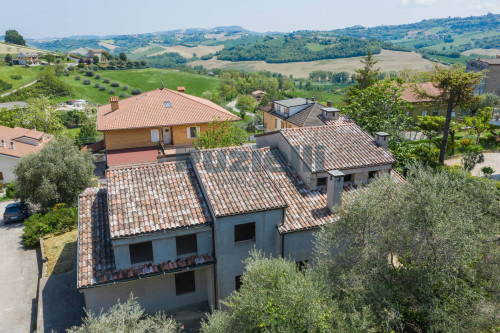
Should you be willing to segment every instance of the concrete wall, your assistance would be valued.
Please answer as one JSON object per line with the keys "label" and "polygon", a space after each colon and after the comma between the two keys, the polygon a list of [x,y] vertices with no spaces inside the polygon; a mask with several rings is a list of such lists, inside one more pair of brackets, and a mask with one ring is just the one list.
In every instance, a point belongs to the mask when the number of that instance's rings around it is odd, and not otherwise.
{"label": "concrete wall", "polygon": [[487,77],[485,81],[484,92],[487,93],[494,93],[498,95],[500,95],[500,65],[489,65],[488,68],[489,72],[486,75]]}
{"label": "concrete wall", "polygon": [[108,309],[112,306],[117,303],[118,299],[124,301],[128,299],[131,292],[137,298],[142,307],[149,313],[154,313],[158,311],[171,311],[179,308],[206,302],[213,307],[213,265],[203,267],[194,269],[195,275],[195,291],[177,296],[175,285],[175,273],[162,275],[125,282],[80,290],[84,295],[87,309],[95,312],[99,312],[101,308]]}
{"label": "concrete wall", "polygon": [[187,133],[187,129],[190,127],[195,126],[200,127],[200,132],[206,132],[208,129],[208,124],[199,124],[195,125],[181,126],[176,126],[172,127],[172,144],[175,145],[180,145],[191,144],[197,139],[194,139],[188,138]]}
{"label": "concrete wall", "polygon": [[284,234],[284,249],[283,258],[290,258],[295,261],[302,261],[306,260],[311,261],[313,256],[314,244],[315,236],[314,238],[314,233],[320,229],[314,228],[316,229],[311,229],[295,232]]}
{"label": "concrete wall", "polygon": [[[163,233],[159,233],[137,237],[133,237],[115,240],[112,241],[115,258],[115,262],[117,269],[122,269],[131,267],[129,247],[129,244],[139,243],[148,241],[152,241],[154,263],[159,263],[169,261],[173,261],[179,258],[176,249],[176,237],[196,233],[197,237],[197,244],[198,252],[192,254],[212,254],[213,252],[212,235],[211,227],[206,226],[185,229],[185,228],[175,231],[171,231]],[[191,253],[179,256],[182,257],[186,257],[192,255]]]}
{"label": "concrete wall", "polygon": [[[255,248],[261,250],[268,255],[279,256],[281,253],[281,237],[277,230],[277,225],[283,223],[284,213],[284,209],[276,209],[262,212],[217,218],[215,222],[215,255],[217,259],[216,269],[217,275],[217,290],[218,300],[223,299],[230,295],[235,289],[235,277],[243,274],[244,268],[243,260],[249,257],[249,251]],[[234,238],[234,226],[238,224],[250,223],[251,222],[256,222],[256,236],[254,241],[235,243]]]}
{"label": "concrete wall", "polygon": [[0,172],[2,172],[3,176],[3,180],[0,180],[0,184],[5,184],[15,180],[15,176],[13,172],[13,168],[18,164],[19,158],[17,158],[5,155],[0,155]]}

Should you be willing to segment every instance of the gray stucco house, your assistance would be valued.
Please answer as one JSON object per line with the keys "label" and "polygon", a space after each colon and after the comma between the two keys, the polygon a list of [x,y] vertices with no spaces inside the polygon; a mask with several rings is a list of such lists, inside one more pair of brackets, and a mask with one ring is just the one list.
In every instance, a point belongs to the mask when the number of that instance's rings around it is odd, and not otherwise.
{"label": "gray stucco house", "polygon": [[228,296],[239,287],[240,278],[244,271],[243,261],[251,249],[257,248],[269,255],[289,257],[298,262],[310,261],[313,248],[314,231],[336,219],[334,206],[340,206],[345,198],[356,193],[355,184],[365,183],[378,172],[391,173],[395,159],[387,150],[387,134],[379,133],[374,139],[353,123],[346,122],[338,126],[304,127],[271,132],[258,136],[256,147],[239,147],[194,151],[186,160],[112,169],[107,171],[107,188],[89,188],[79,197],[78,288],[84,294],[87,308],[94,310],[111,307],[119,298],[123,300],[132,292],[149,312],[204,306],[218,308],[218,301]]}

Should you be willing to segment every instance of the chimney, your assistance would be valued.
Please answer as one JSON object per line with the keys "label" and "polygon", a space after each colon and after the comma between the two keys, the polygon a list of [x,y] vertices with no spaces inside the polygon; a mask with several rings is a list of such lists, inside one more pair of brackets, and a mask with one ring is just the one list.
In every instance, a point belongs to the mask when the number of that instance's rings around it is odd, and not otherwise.
{"label": "chimney", "polygon": [[177,86],[177,91],[183,93],[185,93],[185,87],[181,86],[179,86],[178,88]]}
{"label": "chimney", "polygon": [[275,102],[271,102],[270,106],[271,104],[271,111],[274,111],[274,106],[275,108],[274,103]]}
{"label": "chimney", "polygon": [[328,171],[327,190],[327,208],[332,212],[334,212],[335,207],[342,205],[342,195],[344,182],[344,178],[345,174],[338,170]]}
{"label": "chimney", "polygon": [[1,143],[2,148],[6,148],[6,144],[5,139],[4,141],[2,138]]}
{"label": "chimney", "polygon": [[309,101],[308,97],[304,98],[306,99],[306,104],[310,103],[309,102]]}
{"label": "chimney", "polygon": [[313,96],[311,100],[313,101],[311,102],[315,102],[315,97]]}
{"label": "chimney", "polygon": [[388,150],[389,138],[389,134],[388,134],[384,132],[376,132],[374,136],[375,141],[379,146],[385,150]]}
{"label": "chimney", "polygon": [[111,105],[111,111],[114,111],[118,109],[119,107],[119,100],[117,96],[114,96],[109,98]]}
{"label": "chimney", "polygon": [[333,101],[329,100],[327,102],[327,107],[332,107],[332,102]]}
{"label": "chimney", "polygon": [[321,109],[323,117],[328,120],[339,120],[340,110],[337,109],[332,107],[326,107]]}
{"label": "chimney", "polygon": [[10,142],[11,148],[13,150],[15,150],[15,145],[13,141]]}

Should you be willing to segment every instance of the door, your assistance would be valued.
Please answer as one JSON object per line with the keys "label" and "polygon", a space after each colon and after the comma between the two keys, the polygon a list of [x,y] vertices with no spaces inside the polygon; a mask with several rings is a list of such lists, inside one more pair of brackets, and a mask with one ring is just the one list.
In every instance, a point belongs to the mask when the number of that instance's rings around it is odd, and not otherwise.
{"label": "door", "polygon": [[276,130],[282,129],[281,128],[281,119],[277,119]]}
{"label": "door", "polygon": [[163,140],[164,144],[168,145],[172,143],[172,141],[171,128],[169,127],[165,127],[167,128],[163,128]]}

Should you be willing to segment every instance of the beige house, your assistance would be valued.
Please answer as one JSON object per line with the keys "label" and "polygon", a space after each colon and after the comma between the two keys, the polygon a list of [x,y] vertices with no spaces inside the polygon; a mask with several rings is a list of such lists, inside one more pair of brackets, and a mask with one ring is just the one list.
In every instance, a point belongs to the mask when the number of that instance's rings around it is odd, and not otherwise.
{"label": "beige house", "polygon": [[89,58],[93,58],[94,56],[98,56],[100,61],[103,62],[107,61],[107,58],[103,56],[103,53],[107,52],[106,50],[102,49],[90,49],[89,48],[88,53]]}
{"label": "beige house", "polygon": [[194,149],[193,144],[199,134],[207,130],[210,122],[217,121],[235,121],[241,119],[214,103],[208,100],[177,91],[166,89],[158,89],[121,100],[116,97],[110,97],[110,104],[98,107],[97,129],[103,132],[107,156],[108,166],[158,161],[157,158],[187,154]]}
{"label": "beige house", "polygon": [[494,93],[500,96],[500,55],[497,55],[496,59],[483,59],[471,60],[467,61],[466,70],[468,73],[469,71],[478,72],[483,70],[487,70],[486,77],[477,89],[479,94],[490,93]]}
{"label": "beige house", "polygon": [[251,95],[256,101],[260,103],[262,99],[267,93],[263,91],[257,90],[252,92]]}

